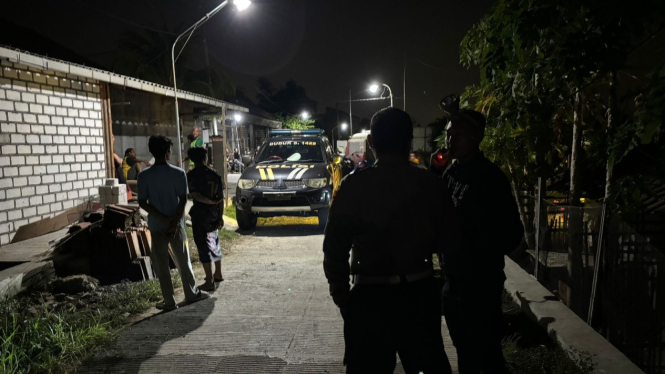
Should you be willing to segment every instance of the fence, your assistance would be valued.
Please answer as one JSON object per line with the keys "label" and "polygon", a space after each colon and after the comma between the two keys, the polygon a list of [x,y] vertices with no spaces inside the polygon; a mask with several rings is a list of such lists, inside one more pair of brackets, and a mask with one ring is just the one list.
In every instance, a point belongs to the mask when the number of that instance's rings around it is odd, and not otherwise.
{"label": "fence", "polygon": [[[533,272],[542,284],[558,294],[559,298],[648,374],[665,374],[665,256],[628,225],[612,215],[604,216],[602,207],[574,207],[557,205],[542,199],[539,214],[537,208],[532,228],[537,241],[535,248],[528,251],[536,260]],[[534,206],[539,199],[532,198]]]}

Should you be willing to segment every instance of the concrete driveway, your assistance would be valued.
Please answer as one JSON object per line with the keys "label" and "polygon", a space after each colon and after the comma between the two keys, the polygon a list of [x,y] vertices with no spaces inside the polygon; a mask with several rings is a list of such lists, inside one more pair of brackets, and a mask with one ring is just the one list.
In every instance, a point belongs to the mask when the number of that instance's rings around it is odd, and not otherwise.
{"label": "concrete driveway", "polygon": [[[223,260],[225,281],[210,299],[169,312],[156,315],[133,326],[125,332],[113,346],[90,361],[82,371],[90,373],[254,373],[345,373],[342,363],[344,347],[341,316],[328,294],[328,286],[322,270],[322,244],[323,236],[316,226],[297,226],[260,227],[250,235]],[[446,327],[442,326],[449,357],[456,362]],[[396,373],[403,372],[399,363]]]}
{"label": "concrete driveway", "polygon": [[237,183],[240,178],[241,174],[239,173],[230,173],[227,175],[228,191],[228,198],[232,198],[235,196]]}

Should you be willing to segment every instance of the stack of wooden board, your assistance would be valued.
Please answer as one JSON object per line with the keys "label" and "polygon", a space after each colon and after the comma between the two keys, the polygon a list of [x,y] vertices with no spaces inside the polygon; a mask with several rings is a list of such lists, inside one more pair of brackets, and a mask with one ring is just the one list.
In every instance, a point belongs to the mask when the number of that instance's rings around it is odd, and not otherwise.
{"label": "stack of wooden board", "polygon": [[151,239],[150,232],[141,219],[139,208],[135,206],[121,205],[108,205],[102,214],[89,215],[97,222],[85,222],[72,226],[69,231],[69,235],[59,242],[55,248],[51,257],[57,276],[61,277],[80,274],[86,274],[98,279],[103,284],[112,284],[127,279],[133,281],[145,280],[155,278],[150,259]]}

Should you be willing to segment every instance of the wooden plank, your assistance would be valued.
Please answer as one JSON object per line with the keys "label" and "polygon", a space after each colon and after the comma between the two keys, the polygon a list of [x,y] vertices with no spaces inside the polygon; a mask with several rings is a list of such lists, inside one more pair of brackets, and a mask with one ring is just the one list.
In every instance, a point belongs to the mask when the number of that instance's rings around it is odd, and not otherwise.
{"label": "wooden plank", "polygon": [[129,231],[125,233],[127,242],[129,249],[131,259],[133,260],[137,259],[141,257],[141,254],[139,242],[137,237],[137,233],[132,231]]}
{"label": "wooden plank", "polygon": [[66,235],[67,229],[61,229],[61,230],[34,238],[17,243],[12,243],[4,245],[0,247],[0,261],[5,262],[13,262],[32,261],[48,253],[50,249],[50,245],[49,242],[63,237]]}
{"label": "wooden plank", "polygon": [[149,257],[151,254],[151,235],[149,230],[145,229],[138,232],[142,250],[142,255],[145,256]]}
{"label": "wooden plank", "polygon": [[88,207],[88,203],[86,202],[65,211],[53,217],[43,219],[30,224],[21,226],[10,243],[17,243],[29,239],[41,236],[61,229],[79,220],[80,216]]}
{"label": "wooden plank", "polygon": [[23,277],[23,273],[20,273],[0,280],[0,300],[11,297],[15,295],[20,291],[22,283]]}

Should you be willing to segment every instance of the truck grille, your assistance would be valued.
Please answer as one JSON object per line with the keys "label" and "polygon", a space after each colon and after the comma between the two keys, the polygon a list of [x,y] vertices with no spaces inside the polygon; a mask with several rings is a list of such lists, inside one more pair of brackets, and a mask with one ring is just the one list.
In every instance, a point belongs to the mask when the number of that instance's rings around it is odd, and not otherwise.
{"label": "truck grille", "polygon": [[309,206],[310,204],[309,200],[304,196],[297,196],[292,199],[288,200],[283,200],[271,201],[265,198],[261,197],[257,197],[253,199],[252,205],[258,207],[279,207],[302,206]]}
{"label": "truck grille", "polygon": [[[287,188],[303,188],[305,183],[301,180],[285,180],[283,181]],[[264,188],[274,188],[276,184],[279,181],[273,180],[262,180],[257,183],[257,187]]]}

